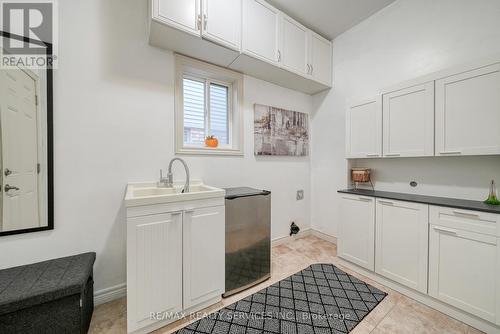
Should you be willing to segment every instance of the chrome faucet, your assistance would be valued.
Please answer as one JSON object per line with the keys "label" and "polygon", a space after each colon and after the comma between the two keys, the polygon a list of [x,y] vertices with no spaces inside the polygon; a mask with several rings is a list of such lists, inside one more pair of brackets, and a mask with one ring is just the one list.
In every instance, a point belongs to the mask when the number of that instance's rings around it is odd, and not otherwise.
{"label": "chrome faucet", "polygon": [[185,170],[186,176],[186,181],[183,189],[182,192],[185,193],[189,192],[190,188],[190,176],[189,169],[186,162],[183,159],[179,158],[173,158],[170,162],[168,166],[168,170],[167,177],[165,178],[163,177],[163,173],[161,169],[160,172],[160,182],[159,180],[158,186],[172,188],[173,186],[173,177],[172,168],[173,162],[177,160],[181,162],[183,165]]}

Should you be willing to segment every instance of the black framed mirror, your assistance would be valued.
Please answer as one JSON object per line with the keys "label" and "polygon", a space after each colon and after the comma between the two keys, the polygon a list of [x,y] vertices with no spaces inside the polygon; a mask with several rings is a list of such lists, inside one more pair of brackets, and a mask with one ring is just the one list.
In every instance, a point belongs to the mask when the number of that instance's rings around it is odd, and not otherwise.
{"label": "black framed mirror", "polygon": [[45,49],[43,56],[52,60],[52,44],[1,31],[0,99],[0,227],[0,236],[48,230],[54,229],[53,172],[53,82],[51,61],[47,61],[43,66],[32,66],[24,64],[9,52],[8,43],[29,44]]}

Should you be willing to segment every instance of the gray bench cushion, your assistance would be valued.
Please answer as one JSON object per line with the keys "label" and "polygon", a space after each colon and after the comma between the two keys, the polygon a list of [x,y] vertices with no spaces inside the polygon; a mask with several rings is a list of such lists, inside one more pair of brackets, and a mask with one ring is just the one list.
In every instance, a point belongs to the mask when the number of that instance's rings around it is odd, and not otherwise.
{"label": "gray bench cushion", "polygon": [[82,293],[89,278],[92,274],[92,270],[96,255],[93,251],[92,252],[56,259],[23,266],[0,270],[0,315],[5,314],[58,299],[68,296]]}

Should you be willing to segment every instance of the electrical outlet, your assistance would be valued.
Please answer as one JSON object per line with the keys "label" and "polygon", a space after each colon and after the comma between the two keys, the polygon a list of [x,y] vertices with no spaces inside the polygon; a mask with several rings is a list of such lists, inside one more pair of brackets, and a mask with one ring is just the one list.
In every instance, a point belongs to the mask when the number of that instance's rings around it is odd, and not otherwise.
{"label": "electrical outlet", "polygon": [[297,190],[296,196],[296,200],[303,200],[304,198],[304,191],[302,190]]}

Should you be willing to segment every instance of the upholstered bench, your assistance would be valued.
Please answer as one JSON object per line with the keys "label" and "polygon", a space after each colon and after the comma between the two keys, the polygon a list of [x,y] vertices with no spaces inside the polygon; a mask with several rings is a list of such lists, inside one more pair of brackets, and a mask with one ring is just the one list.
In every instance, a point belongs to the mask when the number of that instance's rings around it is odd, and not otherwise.
{"label": "upholstered bench", "polygon": [[0,333],[87,333],[93,310],[93,265],[96,257],[95,253],[86,253],[57,259],[33,264],[0,270]]}

